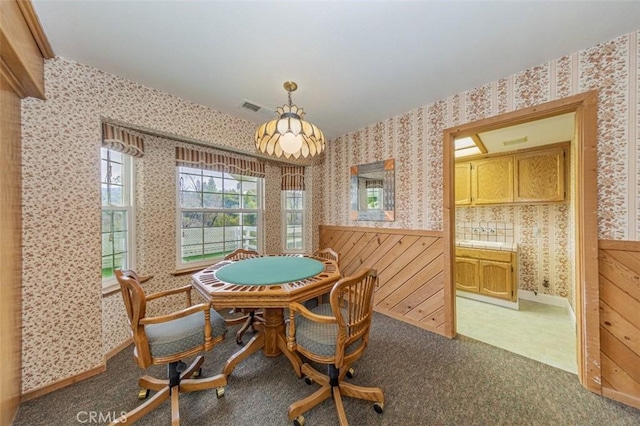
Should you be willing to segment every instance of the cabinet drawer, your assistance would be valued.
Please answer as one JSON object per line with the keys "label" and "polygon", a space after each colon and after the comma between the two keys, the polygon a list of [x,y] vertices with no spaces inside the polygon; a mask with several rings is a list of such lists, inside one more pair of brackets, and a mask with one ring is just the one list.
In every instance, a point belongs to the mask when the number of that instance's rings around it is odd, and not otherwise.
{"label": "cabinet drawer", "polygon": [[469,258],[478,259],[488,260],[502,262],[511,262],[513,253],[508,251],[503,251],[480,249],[464,248],[460,247],[456,247],[455,251],[455,255],[459,257],[465,257]]}

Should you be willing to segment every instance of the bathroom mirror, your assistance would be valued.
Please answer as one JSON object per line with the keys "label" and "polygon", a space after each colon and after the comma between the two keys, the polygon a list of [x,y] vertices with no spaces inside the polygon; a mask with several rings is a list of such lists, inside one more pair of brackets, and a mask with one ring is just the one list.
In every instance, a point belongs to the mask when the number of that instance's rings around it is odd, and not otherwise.
{"label": "bathroom mirror", "polygon": [[395,191],[395,164],[394,159],[388,159],[382,161],[366,164],[351,167],[351,219],[356,220],[385,221],[394,221]]}

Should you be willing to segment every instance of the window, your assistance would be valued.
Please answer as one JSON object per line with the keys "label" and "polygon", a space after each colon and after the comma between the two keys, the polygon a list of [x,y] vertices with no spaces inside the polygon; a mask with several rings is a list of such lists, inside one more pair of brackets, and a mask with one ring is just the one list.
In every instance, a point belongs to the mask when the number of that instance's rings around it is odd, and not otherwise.
{"label": "window", "polygon": [[245,175],[179,166],[177,175],[178,237],[177,264],[179,268],[212,264],[211,260],[220,258],[239,248],[260,250],[261,246],[262,191],[263,179]]}
{"label": "window", "polygon": [[304,252],[304,191],[300,190],[282,190],[283,222],[283,230],[284,252],[288,253],[297,252]]}
{"label": "window", "polygon": [[135,240],[134,235],[134,206],[133,177],[133,162],[130,156],[105,148],[101,148],[101,188],[102,210],[102,274],[103,286],[115,283],[115,268],[130,269],[135,268],[135,264],[133,244]]}

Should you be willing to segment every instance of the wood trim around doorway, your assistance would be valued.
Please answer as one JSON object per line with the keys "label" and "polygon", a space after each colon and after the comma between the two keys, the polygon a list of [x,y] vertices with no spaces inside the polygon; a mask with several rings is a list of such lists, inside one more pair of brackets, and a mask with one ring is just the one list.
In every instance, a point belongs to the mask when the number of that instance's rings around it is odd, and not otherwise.
{"label": "wood trim around doorway", "polygon": [[576,233],[574,237],[576,252],[576,303],[578,374],[581,385],[598,394],[602,394],[601,377],[599,316],[597,203],[597,174],[597,105],[598,93],[594,90],[577,95],[447,129],[443,133],[443,219],[445,267],[444,272],[445,336],[456,337],[454,263],[455,235],[454,170],[453,143],[456,138],[572,112],[575,112],[576,136],[574,152],[576,156],[575,211]]}

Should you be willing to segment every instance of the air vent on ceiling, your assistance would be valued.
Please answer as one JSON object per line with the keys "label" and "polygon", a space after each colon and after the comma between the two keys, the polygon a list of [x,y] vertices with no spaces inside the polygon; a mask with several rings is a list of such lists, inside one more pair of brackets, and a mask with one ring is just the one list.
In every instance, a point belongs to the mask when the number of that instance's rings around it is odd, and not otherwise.
{"label": "air vent on ceiling", "polygon": [[275,111],[257,104],[256,103],[245,99],[240,105],[241,108],[246,109],[252,112],[262,115],[271,117],[275,115]]}
{"label": "air vent on ceiling", "polygon": [[245,100],[242,104],[241,106],[244,108],[251,110],[255,112],[258,112],[262,107]]}
{"label": "air vent on ceiling", "polygon": [[511,140],[507,141],[504,141],[503,144],[505,146],[509,146],[523,143],[527,142],[528,138],[525,136],[526,137]]}

